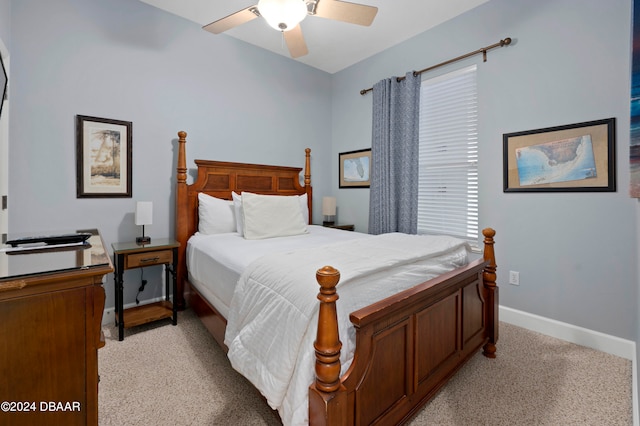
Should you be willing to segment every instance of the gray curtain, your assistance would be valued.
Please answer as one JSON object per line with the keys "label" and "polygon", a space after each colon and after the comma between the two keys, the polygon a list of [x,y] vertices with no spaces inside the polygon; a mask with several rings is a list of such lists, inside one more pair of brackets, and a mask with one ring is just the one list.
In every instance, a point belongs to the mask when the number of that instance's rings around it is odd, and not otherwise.
{"label": "gray curtain", "polygon": [[379,81],[373,87],[373,116],[372,149],[369,219],[369,234],[378,234],[392,232],[417,234],[418,170],[418,157],[420,76],[409,72],[399,83],[395,77]]}

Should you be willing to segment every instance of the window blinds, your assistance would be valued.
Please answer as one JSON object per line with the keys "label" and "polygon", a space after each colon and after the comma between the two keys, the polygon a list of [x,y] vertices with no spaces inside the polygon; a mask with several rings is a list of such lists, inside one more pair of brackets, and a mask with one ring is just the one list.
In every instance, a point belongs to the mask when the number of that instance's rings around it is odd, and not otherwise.
{"label": "window blinds", "polygon": [[418,212],[418,233],[447,234],[468,240],[475,246],[478,242],[478,148],[477,133],[478,107],[476,81],[476,65],[428,80],[423,80],[421,84],[419,136],[419,171]]}

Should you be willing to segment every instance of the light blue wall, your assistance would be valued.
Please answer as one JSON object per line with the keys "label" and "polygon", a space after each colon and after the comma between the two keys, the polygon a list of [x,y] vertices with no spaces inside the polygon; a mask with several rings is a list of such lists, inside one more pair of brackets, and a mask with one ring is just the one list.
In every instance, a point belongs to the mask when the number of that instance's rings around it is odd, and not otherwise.
{"label": "light blue wall", "polygon": [[[0,0],[0,52],[6,72],[10,75],[10,60],[9,56],[11,49],[11,0]],[[3,111],[7,109],[3,107]]]}
{"label": "light blue wall", "polygon": [[[630,39],[631,0],[495,0],[332,76],[231,38],[207,34],[195,24],[132,0],[0,0],[0,39],[11,49],[12,85],[9,200],[11,232],[99,227],[107,244],[132,239],[138,232],[131,217],[136,199],[154,201],[154,224],[147,229],[152,237],[173,236],[173,219],[176,131],[188,131],[188,166],[197,158],[303,166],[303,148],[312,147],[312,167],[315,198],[332,193],[338,196],[338,215],[341,222],[354,223],[359,231],[366,231],[368,223],[368,189],[337,190],[337,153],[371,146],[371,95],[361,96],[358,91],[386,77],[420,69],[512,36],[514,45],[489,52],[486,64],[477,57],[435,72],[428,76],[478,62],[480,99],[481,225],[495,227],[502,305],[639,342],[638,248],[640,211],[637,200],[628,198]],[[507,194],[502,193],[502,134],[610,117],[617,118],[617,193]],[[75,199],[75,114],[133,121],[133,199]],[[508,270],[520,271],[521,286],[506,285]],[[108,306],[114,305],[111,275],[106,284]],[[135,289],[131,289],[124,302],[132,302]],[[320,218],[319,202],[314,217]]]}
{"label": "light blue wall", "polygon": [[[224,35],[216,36],[204,31],[196,24],[134,0],[18,0],[11,2],[12,76],[12,106],[10,127],[9,232],[63,230],[98,227],[108,247],[112,242],[133,240],[141,230],[134,225],[133,214],[136,199],[154,202],[153,224],[145,229],[152,238],[162,238],[173,235],[177,131],[188,131],[187,153],[189,169],[196,158],[304,166],[304,148],[312,148],[312,181],[316,194],[329,193],[330,133],[330,75]],[[133,198],[99,199],[76,199],[76,150],[74,117],[78,114],[133,121]],[[125,303],[133,302],[140,272],[132,271],[133,285],[126,287]],[[106,282],[107,307],[113,306],[113,282],[110,274]],[[320,220],[320,205],[316,204],[315,217]]]}
{"label": "light blue wall", "polygon": [[10,49],[11,25],[11,0],[0,0],[0,39],[7,48]]}
{"label": "light blue wall", "polygon": [[[370,87],[380,79],[427,67],[494,43],[506,37],[514,38],[513,46],[490,51],[485,64],[480,56],[434,72],[430,76],[473,63],[478,63],[480,111],[479,115],[481,227],[495,227],[501,303],[506,306],[632,340],[638,339],[638,253],[636,231],[638,201],[628,198],[630,40],[630,0],[603,1],[599,0],[492,0],[473,10],[333,76],[332,114],[333,118],[333,187],[337,188],[337,157],[339,152],[370,147],[371,129],[371,94],[362,97],[358,90]],[[618,191],[614,193],[503,194],[502,169],[502,134],[605,118],[617,118],[617,163]],[[354,189],[336,190],[340,222],[355,223],[358,230],[366,230],[368,225],[368,190]],[[506,284],[509,270],[519,271],[521,285],[517,287]]]}
{"label": "light blue wall", "polygon": [[[10,30],[0,27],[0,37],[12,47],[12,116],[10,126],[10,231],[99,226],[107,243],[131,239],[137,232],[132,216],[135,200],[152,200],[155,206],[151,237],[173,235],[173,183],[175,164],[175,135],[178,130],[189,131],[188,159],[209,158],[236,161],[302,165],[302,149],[312,147],[315,199],[331,192],[338,196],[338,215],[342,222],[354,223],[359,231],[367,230],[368,189],[337,190],[337,153],[371,146],[371,95],[361,96],[359,91],[386,77],[429,66],[508,37],[515,39],[513,46],[492,51],[486,64],[478,56],[430,75],[473,63],[479,63],[481,190],[481,225],[495,227],[502,305],[628,339],[638,340],[638,201],[628,198],[629,92],[631,0],[493,0],[461,16],[334,75],[324,73],[225,36],[212,36],[195,24],[132,0],[0,0],[0,12],[11,11]],[[502,134],[610,117],[617,118],[617,193],[507,194],[502,193]],[[133,121],[133,199],[93,200],[75,198],[75,142],[74,115],[81,114]],[[508,270],[520,271],[521,286],[506,285]],[[108,307],[112,302],[111,279],[107,281]],[[314,214],[320,218],[318,202]]]}
{"label": "light blue wall", "polygon": [[[430,66],[494,43],[506,37],[513,37],[514,45],[488,52],[488,62],[482,63],[480,56],[428,73],[430,77],[473,63],[478,63],[480,100],[481,226],[495,227],[501,305],[640,342],[640,301],[638,259],[640,204],[629,196],[629,117],[631,0],[541,0],[492,0],[482,6],[334,75],[332,82],[333,152],[332,177],[340,222],[355,224],[357,230],[366,231],[368,224],[368,189],[338,189],[337,157],[339,152],[371,147],[371,94],[362,97],[359,92],[383,78]],[[617,169],[618,189],[616,193],[508,194],[502,193],[502,134],[605,118],[617,118]],[[521,285],[517,287],[508,284],[508,270],[520,271]],[[640,344],[636,354],[640,360]]]}

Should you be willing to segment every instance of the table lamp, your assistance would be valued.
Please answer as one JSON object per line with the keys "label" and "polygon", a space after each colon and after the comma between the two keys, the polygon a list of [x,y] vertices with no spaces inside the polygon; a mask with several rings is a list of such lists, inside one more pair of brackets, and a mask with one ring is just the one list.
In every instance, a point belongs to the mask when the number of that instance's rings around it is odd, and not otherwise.
{"label": "table lamp", "polygon": [[335,225],[336,207],[336,197],[323,197],[322,204],[323,221],[323,225]]}
{"label": "table lamp", "polygon": [[150,243],[150,237],[145,236],[144,226],[152,224],[152,202],[148,201],[138,201],[136,205],[135,216],[135,225],[142,225],[142,236],[136,238],[136,244],[146,244]]}

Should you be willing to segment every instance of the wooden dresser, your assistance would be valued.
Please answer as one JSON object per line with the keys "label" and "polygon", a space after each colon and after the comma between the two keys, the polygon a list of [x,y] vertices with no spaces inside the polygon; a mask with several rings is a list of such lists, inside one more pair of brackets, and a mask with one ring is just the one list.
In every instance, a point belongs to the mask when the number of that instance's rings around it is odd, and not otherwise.
{"label": "wooden dresser", "polygon": [[104,275],[113,271],[112,263],[97,230],[81,230],[92,233],[86,244],[60,248],[52,248],[24,251],[0,252],[0,425],[98,425],[98,349],[104,345],[101,324],[105,298],[102,282]]}

